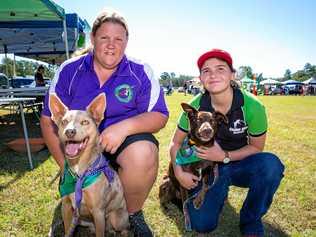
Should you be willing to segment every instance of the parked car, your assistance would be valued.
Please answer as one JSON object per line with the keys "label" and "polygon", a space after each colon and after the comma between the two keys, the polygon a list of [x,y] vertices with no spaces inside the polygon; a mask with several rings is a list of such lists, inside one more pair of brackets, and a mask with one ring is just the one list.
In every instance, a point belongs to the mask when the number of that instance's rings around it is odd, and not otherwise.
{"label": "parked car", "polygon": [[285,94],[284,90],[281,86],[277,86],[273,88],[272,88],[269,93],[271,95],[284,95]]}
{"label": "parked car", "polygon": [[0,74],[0,89],[8,89],[10,87],[10,83],[9,79],[5,74],[1,73]]}
{"label": "parked car", "polygon": [[12,78],[10,81],[10,86],[13,88],[18,88],[29,87],[29,85],[33,83],[34,81],[35,83],[34,76],[33,78],[31,77],[24,77],[19,76]]}
{"label": "parked car", "polygon": [[302,85],[298,84],[290,84],[285,86],[288,88],[288,94],[291,95],[298,95],[303,93],[303,89]]}
{"label": "parked car", "polygon": [[[45,87],[49,87],[51,84],[51,79],[49,78],[44,78],[45,86]],[[36,87],[36,84],[35,79],[28,87],[32,88]]]}
{"label": "parked car", "polygon": [[178,87],[177,91],[180,93],[183,93],[184,91],[184,87]]}

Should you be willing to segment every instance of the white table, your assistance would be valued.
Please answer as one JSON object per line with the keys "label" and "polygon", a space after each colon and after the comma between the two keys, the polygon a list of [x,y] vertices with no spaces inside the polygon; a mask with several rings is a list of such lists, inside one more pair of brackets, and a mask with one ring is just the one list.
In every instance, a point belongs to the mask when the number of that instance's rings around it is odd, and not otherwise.
{"label": "white table", "polygon": [[31,88],[14,88],[4,89],[0,89],[0,96],[3,97],[20,97],[25,96],[30,97],[41,96],[45,96],[49,88],[47,87],[33,87]]}
{"label": "white table", "polygon": [[0,104],[18,104],[21,115],[22,122],[24,134],[24,136],[26,143],[27,153],[30,166],[31,169],[33,169],[33,166],[31,153],[29,141],[27,128],[25,119],[24,112],[23,102],[28,101],[35,101],[36,99],[37,98],[24,97],[26,98],[21,98],[15,97],[17,98],[12,97],[14,98],[0,98]]}

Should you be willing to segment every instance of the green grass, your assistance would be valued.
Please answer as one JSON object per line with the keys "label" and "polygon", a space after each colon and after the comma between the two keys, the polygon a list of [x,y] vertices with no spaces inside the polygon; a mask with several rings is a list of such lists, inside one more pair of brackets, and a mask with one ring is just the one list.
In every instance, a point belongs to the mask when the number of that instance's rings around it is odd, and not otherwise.
{"label": "green grass", "polygon": [[[267,107],[269,122],[269,131],[265,150],[270,151],[278,155],[286,167],[285,176],[275,197],[272,206],[264,218],[266,236],[316,236],[316,108],[316,97],[286,96],[273,96],[269,97],[259,97]],[[8,124],[0,124],[0,205],[0,236],[46,236],[53,221],[59,214],[59,196],[57,192],[57,182],[49,187],[49,183],[57,171],[57,166],[45,150],[34,155],[35,170],[29,171],[26,154],[18,154],[7,149],[4,143],[23,134],[18,120],[17,123]],[[169,159],[168,154],[168,146],[177,122],[177,118],[181,110],[180,102],[190,100],[190,96],[175,93],[171,96],[166,96],[170,113],[170,118],[166,128],[157,134],[160,144],[160,163],[159,174],[156,183],[145,204],[144,210],[147,219],[157,236],[196,236],[196,232],[190,233],[184,231],[183,216],[174,205],[169,205],[167,211],[160,208],[158,197],[158,188],[166,171]],[[247,191],[239,188],[231,188],[228,201],[225,206],[217,230],[207,236],[240,236],[238,225],[240,208]],[[37,126],[32,126],[31,136],[38,136],[40,132]]]}

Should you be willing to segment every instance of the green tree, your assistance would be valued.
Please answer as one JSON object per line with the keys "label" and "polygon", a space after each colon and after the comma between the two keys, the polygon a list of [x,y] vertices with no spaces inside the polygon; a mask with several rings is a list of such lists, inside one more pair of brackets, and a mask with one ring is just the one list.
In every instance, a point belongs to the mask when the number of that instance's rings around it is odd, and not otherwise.
{"label": "green tree", "polygon": [[305,72],[304,70],[300,70],[296,72],[295,72],[292,77],[292,79],[299,81],[304,81],[310,78]]}
{"label": "green tree", "polygon": [[304,67],[304,72],[307,74],[312,74],[313,67],[310,63],[306,63]]}
{"label": "green tree", "polygon": [[[32,61],[24,60],[17,60],[15,63],[15,71],[17,76],[23,76],[21,77],[30,76],[32,77],[35,73],[40,63]],[[0,72],[5,74],[12,79],[13,75],[13,65],[14,61],[12,59],[8,58],[4,58],[1,63],[0,66]],[[44,76],[49,78],[53,78],[55,69],[55,66],[51,65],[46,66],[44,64],[45,70]]]}
{"label": "green tree", "polygon": [[160,77],[163,81],[167,81],[167,80],[171,79],[171,77],[169,73],[167,72],[163,72]]}
{"label": "green tree", "polygon": [[290,69],[286,69],[283,79],[283,81],[289,80],[292,79],[292,75]]}
{"label": "green tree", "polygon": [[9,77],[13,77],[13,60],[12,60],[9,58],[3,58],[2,62],[1,71],[1,72],[5,74]]}
{"label": "green tree", "polygon": [[316,77],[316,65],[313,65],[312,68],[312,75],[310,76],[315,77]]}
{"label": "green tree", "polygon": [[242,79],[243,78],[246,76],[249,78],[253,78],[253,72],[251,67],[249,66],[240,66],[238,70],[238,78]]}
{"label": "green tree", "polygon": [[193,77],[191,76],[185,75],[181,75],[180,73],[180,76],[173,79],[173,84],[175,87],[179,87],[183,86],[185,82],[193,79]]}
{"label": "green tree", "polygon": [[315,77],[316,75],[316,65],[311,65],[310,63],[306,63],[304,67],[304,71],[309,78],[311,77]]}

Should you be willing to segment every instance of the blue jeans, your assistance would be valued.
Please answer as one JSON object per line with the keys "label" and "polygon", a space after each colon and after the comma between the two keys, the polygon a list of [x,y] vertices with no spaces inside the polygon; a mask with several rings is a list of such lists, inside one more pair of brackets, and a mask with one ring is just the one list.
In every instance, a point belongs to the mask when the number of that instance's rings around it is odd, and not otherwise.
{"label": "blue jeans", "polygon": [[[194,208],[192,201],[187,202],[187,209],[192,229],[198,232],[204,233],[213,231],[217,226],[220,213],[228,194],[229,188],[232,185],[240,187],[249,188],[249,190],[240,212],[240,230],[242,234],[263,236],[264,232],[263,225],[261,219],[263,215],[267,212],[272,202],[275,193],[283,176],[284,167],[278,157],[273,154],[265,152],[261,152],[254,155],[251,155],[242,160],[219,165],[219,177],[214,185],[206,194],[203,205],[198,210]],[[197,192],[200,187],[193,191],[193,193]]]}

